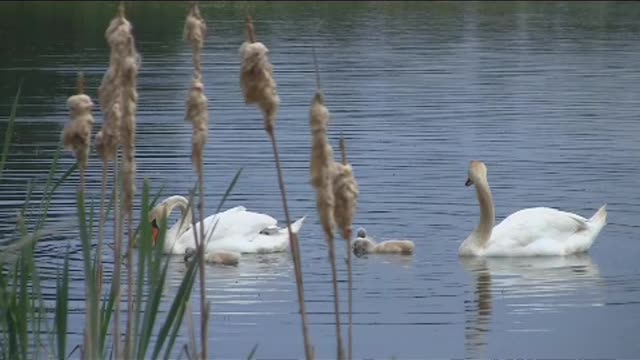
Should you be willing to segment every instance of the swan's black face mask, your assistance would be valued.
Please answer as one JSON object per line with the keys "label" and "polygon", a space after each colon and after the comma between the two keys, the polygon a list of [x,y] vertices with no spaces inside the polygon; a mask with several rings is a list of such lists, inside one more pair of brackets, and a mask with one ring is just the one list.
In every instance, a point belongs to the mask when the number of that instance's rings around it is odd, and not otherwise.
{"label": "swan's black face mask", "polygon": [[156,245],[159,233],[159,227],[155,218],[151,221],[152,231],[152,246],[154,246]]}
{"label": "swan's black face mask", "polygon": [[468,178],[465,184],[465,186],[468,186],[466,187],[473,185],[473,181],[469,178]]}

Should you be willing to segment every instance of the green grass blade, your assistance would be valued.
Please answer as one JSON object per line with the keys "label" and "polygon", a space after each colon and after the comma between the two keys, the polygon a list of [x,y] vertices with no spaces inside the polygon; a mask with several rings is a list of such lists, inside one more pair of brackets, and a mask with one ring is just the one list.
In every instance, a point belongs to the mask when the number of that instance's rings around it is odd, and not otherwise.
{"label": "green grass blade", "polygon": [[56,329],[58,360],[64,360],[66,356],[67,321],[68,319],[68,302],[69,280],[69,245],[66,252],[62,274],[62,276],[59,275],[58,280],[56,295],[55,323]]}
{"label": "green grass blade", "polygon": [[247,359],[250,360],[252,360],[253,359],[258,348],[259,344],[254,345],[254,346],[249,354]]}
{"label": "green grass blade", "polygon": [[[113,311],[115,304],[115,300],[116,290],[114,287],[114,282],[111,282],[111,288],[108,294],[108,299],[102,303],[101,313],[102,319],[100,323],[101,327],[99,335],[99,347],[102,358],[107,358],[106,353],[107,348],[105,348],[106,338],[110,324]],[[107,296],[107,294],[104,295]]]}
{"label": "green grass blade", "polygon": [[240,168],[236,173],[230,184],[224,194],[220,202],[216,211],[216,213],[220,212],[220,211],[224,204],[226,200],[232,191],[240,176],[243,169],[244,168]]}
{"label": "green grass blade", "polygon": [[[175,320],[180,313],[185,311],[186,303],[190,297],[192,288],[195,278],[198,260],[196,256],[196,259],[188,265],[188,268],[186,273],[182,280],[170,309],[166,316],[165,321],[158,334],[157,339],[162,339],[166,338]],[[152,355],[152,358],[157,359],[163,344],[159,340],[155,345]],[[168,346],[166,350],[166,354],[170,354],[171,347]]]}
{"label": "green grass blade", "polygon": [[20,81],[15,97],[11,110],[7,125],[2,151],[0,158],[0,179],[2,179],[2,175],[8,154],[9,147],[13,133],[15,122],[18,103],[21,92],[22,84],[23,80]]}
{"label": "green grass blade", "polygon": [[[97,302],[96,285],[95,272],[92,266],[91,247],[91,240],[88,236],[87,222],[84,203],[84,193],[81,191],[77,193],[77,213],[79,222],[84,264],[85,281],[87,282],[88,289],[87,316],[88,320],[85,326],[95,326],[98,314],[97,313]],[[96,358],[97,342],[95,337],[89,339],[91,350],[85,349],[85,351],[89,351],[89,354],[84,354],[91,358]],[[94,336],[97,329],[93,328]]]}
{"label": "green grass blade", "polygon": [[[144,358],[148,347],[155,322],[157,318],[159,306],[162,298],[167,271],[170,260],[171,259],[167,258],[164,266],[158,280],[155,284],[153,291],[149,293],[149,297],[147,301],[143,326],[143,334],[140,352],[138,358]],[[162,343],[166,339],[162,338],[158,338],[158,342]]]}
{"label": "green grass blade", "polygon": [[[151,224],[147,221],[141,221],[141,231],[142,240],[138,250],[138,273],[136,294],[138,294],[136,301],[134,323],[135,335],[134,333],[133,354],[139,354],[140,348],[140,344],[145,341],[143,334],[146,329],[140,329],[141,319],[143,315],[141,304],[144,292],[145,262],[152,251],[151,246]],[[148,207],[149,201],[149,188],[148,183],[145,178],[143,189],[143,196],[140,210],[141,214],[140,219],[143,220],[149,211]],[[142,358],[145,356],[136,356],[136,358]],[[145,312],[144,317],[149,316]]]}

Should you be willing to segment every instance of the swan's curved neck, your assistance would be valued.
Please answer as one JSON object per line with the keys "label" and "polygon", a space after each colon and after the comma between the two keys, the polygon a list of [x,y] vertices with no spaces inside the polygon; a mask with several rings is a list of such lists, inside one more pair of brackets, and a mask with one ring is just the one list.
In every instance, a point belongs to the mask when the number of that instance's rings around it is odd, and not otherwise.
{"label": "swan's curved neck", "polygon": [[168,230],[165,245],[165,247],[172,247],[176,240],[185,232],[190,228],[192,215],[191,209],[188,205],[188,200],[181,196],[176,195],[165,200],[165,214],[168,219],[172,212],[176,207],[180,210],[182,215],[180,219]]}
{"label": "swan's curved neck", "polygon": [[489,185],[487,181],[483,180],[484,181],[478,181],[475,185],[480,208],[480,222],[474,231],[476,235],[476,241],[479,246],[484,247],[488,241],[490,239],[495,220],[495,210]]}

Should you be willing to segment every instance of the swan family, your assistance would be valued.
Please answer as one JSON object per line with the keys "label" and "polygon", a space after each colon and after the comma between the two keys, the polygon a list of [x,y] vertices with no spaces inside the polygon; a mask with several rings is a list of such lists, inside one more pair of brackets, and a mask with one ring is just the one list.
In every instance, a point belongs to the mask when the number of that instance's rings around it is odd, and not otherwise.
{"label": "swan family", "polygon": [[[523,209],[511,214],[495,226],[495,209],[487,177],[487,166],[481,161],[470,161],[466,186],[474,185],[480,209],[480,220],[476,227],[459,246],[458,253],[460,257],[511,257],[534,256],[563,256],[587,252],[607,222],[606,203],[588,219],[579,215],[547,207],[538,207]],[[236,265],[241,254],[280,252],[287,251],[289,247],[289,233],[286,227],[279,227],[275,218],[265,214],[249,211],[244,206],[237,206],[203,219],[206,245],[205,260],[214,264]],[[182,216],[166,231],[163,251],[167,254],[182,254],[187,261],[194,253],[195,246],[194,229],[190,220],[192,216],[188,201],[184,196],[175,195],[167,198],[153,208],[149,217],[153,230],[153,244],[157,239],[159,229],[157,220],[168,218],[174,209],[180,209]],[[395,254],[412,255],[416,245],[410,240],[389,240],[378,243],[367,237],[366,229],[360,228],[352,248],[357,257],[367,254]],[[305,216],[291,224],[291,231],[297,234],[302,227]],[[198,222],[196,229],[201,228]]]}

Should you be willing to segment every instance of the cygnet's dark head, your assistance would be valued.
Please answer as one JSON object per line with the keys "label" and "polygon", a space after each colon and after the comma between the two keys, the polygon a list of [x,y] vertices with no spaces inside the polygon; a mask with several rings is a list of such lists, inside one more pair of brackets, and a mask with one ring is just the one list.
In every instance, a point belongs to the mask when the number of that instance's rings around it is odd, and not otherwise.
{"label": "cygnet's dark head", "polygon": [[185,249],[184,257],[184,261],[187,262],[189,262],[191,258],[192,257],[196,254],[196,250],[193,248],[189,247]]}
{"label": "cygnet's dark head", "polygon": [[366,238],[359,238],[354,241],[352,246],[354,254],[358,257],[360,257],[364,255],[369,254],[374,252],[375,244],[374,242]]}
{"label": "cygnet's dark head", "polygon": [[366,230],[362,227],[358,228],[356,237],[359,238],[366,238],[367,236]]}

